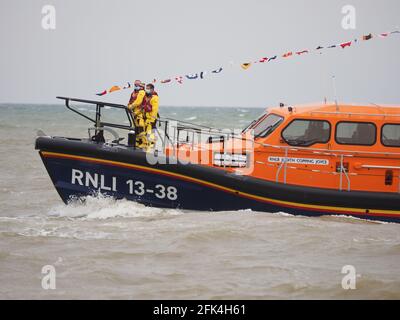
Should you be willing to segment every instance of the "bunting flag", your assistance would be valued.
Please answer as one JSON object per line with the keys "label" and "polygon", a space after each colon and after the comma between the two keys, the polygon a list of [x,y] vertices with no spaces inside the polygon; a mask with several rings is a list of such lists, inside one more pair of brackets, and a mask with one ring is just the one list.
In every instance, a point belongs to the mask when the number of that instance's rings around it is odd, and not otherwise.
{"label": "bunting flag", "polygon": [[109,89],[109,93],[110,93],[121,90],[122,89],[118,86],[114,86]]}
{"label": "bunting flag", "polygon": [[212,71],[212,73],[217,74],[222,72],[223,70],[223,69],[221,66],[220,68]]}
{"label": "bunting flag", "polygon": [[[243,70],[247,70],[254,64],[264,64],[271,61],[280,59],[280,57],[287,58],[294,56],[300,56],[314,52],[320,54],[326,49],[342,48],[343,49],[350,47],[354,44],[356,44],[360,41],[367,41],[376,38],[376,39],[381,38],[381,39],[391,37],[389,36],[400,34],[400,30],[396,30],[389,32],[379,33],[375,35],[371,33],[355,39],[351,41],[344,42],[339,44],[333,44],[329,46],[322,46],[320,45],[313,50],[306,49],[299,51],[289,51],[281,55],[277,55],[259,58],[259,59],[252,60],[253,62],[240,63],[239,65]],[[175,82],[182,85],[185,79],[190,80],[198,80],[205,79],[206,74],[210,73],[215,76],[220,74],[224,69],[224,65],[216,69],[207,69],[209,70],[193,73],[189,73],[183,76],[176,76],[159,81],[160,84],[166,84]],[[102,92],[96,93],[97,96],[101,96],[118,91],[132,88],[131,82],[127,82],[124,86],[113,85],[109,90],[103,90]],[[232,67],[237,66],[233,61],[230,61],[228,65]],[[157,83],[157,78],[153,78],[153,83]]]}
{"label": "bunting flag", "polygon": [[131,88],[131,84],[128,82],[127,81],[127,85],[123,87],[124,90],[130,88]]}
{"label": "bunting flag", "polygon": [[183,77],[182,76],[179,76],[175,77],[176,82],[180,83],[178,84],[183,84]]}
{"label": "bunting flag", "polygon": [[[200,79],[204,79],[204,78],[206,74],[206,72],[202,71],[202,72],[194,74],[189,75],[185,75],[186,78],[190,80]],[[214,72],[214,71],[218,71],[219,70],[215,70],[211,72],[216,73],[218,73],[222,71],[222,70],[218,72]]]}
{"label": "bunting flag", "polygon": [[102,96],[106,94],[107,94],[107,90],[104,90],[103,92],[95,94],[98,96]]}
{"label": "bunting flag", "polygon": [[283,53],[282,57],[285,58],[291,57],[293,54],[293,52],[288,52],[284,54]]}
{"label": "bunting flag", "polygon": [[346,42],[339,45],[343,48],[343,49],[347,47],[350,47],[352,43],[351,40],[350,42]]}
{"label": "bunting flag", "polygon": [[373,36],[370,32],[370,34],[363,36],[363,40],[365,41],[369,40],[373,38]]}
{"label": "bunting flag", "polygon": [[198,78],[198,74],[197,73],[193,75],[186,75],[185,77],[190,80],[193,80]]}

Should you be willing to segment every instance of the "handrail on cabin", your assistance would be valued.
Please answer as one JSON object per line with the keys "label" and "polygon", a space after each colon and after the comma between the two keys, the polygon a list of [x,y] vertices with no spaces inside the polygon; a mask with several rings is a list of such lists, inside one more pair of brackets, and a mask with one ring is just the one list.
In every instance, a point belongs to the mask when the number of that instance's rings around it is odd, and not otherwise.
{"label": "handrail on cabin", "polygon": [[363,113],[351,112],[342,112],[338,111],[334,112],[324,111],[310,111],[311,114],[320,114],[339,115],[358,116],[364,116],[383,117],[400,117],[400,114],[387,114],[383,113],[379,114]]}

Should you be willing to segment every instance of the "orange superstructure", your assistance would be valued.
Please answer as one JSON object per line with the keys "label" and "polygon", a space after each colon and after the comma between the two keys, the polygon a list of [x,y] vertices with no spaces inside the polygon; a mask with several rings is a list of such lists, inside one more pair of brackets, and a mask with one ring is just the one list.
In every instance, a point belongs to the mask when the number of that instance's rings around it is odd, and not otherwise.
{"label": "orange superstructure", "polygon": [[[275,182],[301,186],[352,191],[367,191],[400,193],[400,106],[357,105],[332,104],[287,106],[268,108],[267,112],[246,129],[241,136],[244,141],[238,142],[239,137],[228,139],[224,142],[204,143],[197,145],[182,145],[178,147],[178,157],[195,162],[204,157],[205,149],[208,153],[208,160],[202,163],[229,171],[242,170],[228,165],[215,164],[213,153],[217,152],[223,154],[251,154],[252,170],[245,174],[261,179]],[[244,146],[250,132],[256,133],[251,148]],[[264,135],[262,130],[268,130],[268,125],[275,126]]]}

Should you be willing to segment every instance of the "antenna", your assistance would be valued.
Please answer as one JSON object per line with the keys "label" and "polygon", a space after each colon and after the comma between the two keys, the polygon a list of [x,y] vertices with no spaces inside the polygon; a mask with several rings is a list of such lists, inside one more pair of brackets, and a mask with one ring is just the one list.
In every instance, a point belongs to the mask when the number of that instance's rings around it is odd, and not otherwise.
{"label": "antenna", "polygon": [[333,86],[334,96],[336,107],[336,112],[339,112],[339,108],[338,104],[337,95],[336,80],[336,76],[334,74],[332,77],[332,82]]}

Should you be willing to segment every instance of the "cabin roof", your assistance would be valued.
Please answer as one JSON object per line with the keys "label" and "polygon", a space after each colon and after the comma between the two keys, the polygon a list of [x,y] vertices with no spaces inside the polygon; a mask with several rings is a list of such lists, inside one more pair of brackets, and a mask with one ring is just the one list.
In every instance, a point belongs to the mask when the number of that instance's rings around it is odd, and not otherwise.
{"label": "cabin roof", "polygon": [[[381,105],[375,104],[365,105],[347,104],[339,103],[338,106],[333,102],[322,103],[302,105],[295,105],[289,106],[268,108],[268,112],[274,112],[282,115],[299,116],[305,116],[313,118],[348,117],[355,116],[359,117],[366,116],[370,119],[376,118],[377,119],[387,116],[387,117],[399,119],[400,117],[400,106],[388,105]],[[289,107],[292,107],[292,112],[289,111]]]}

